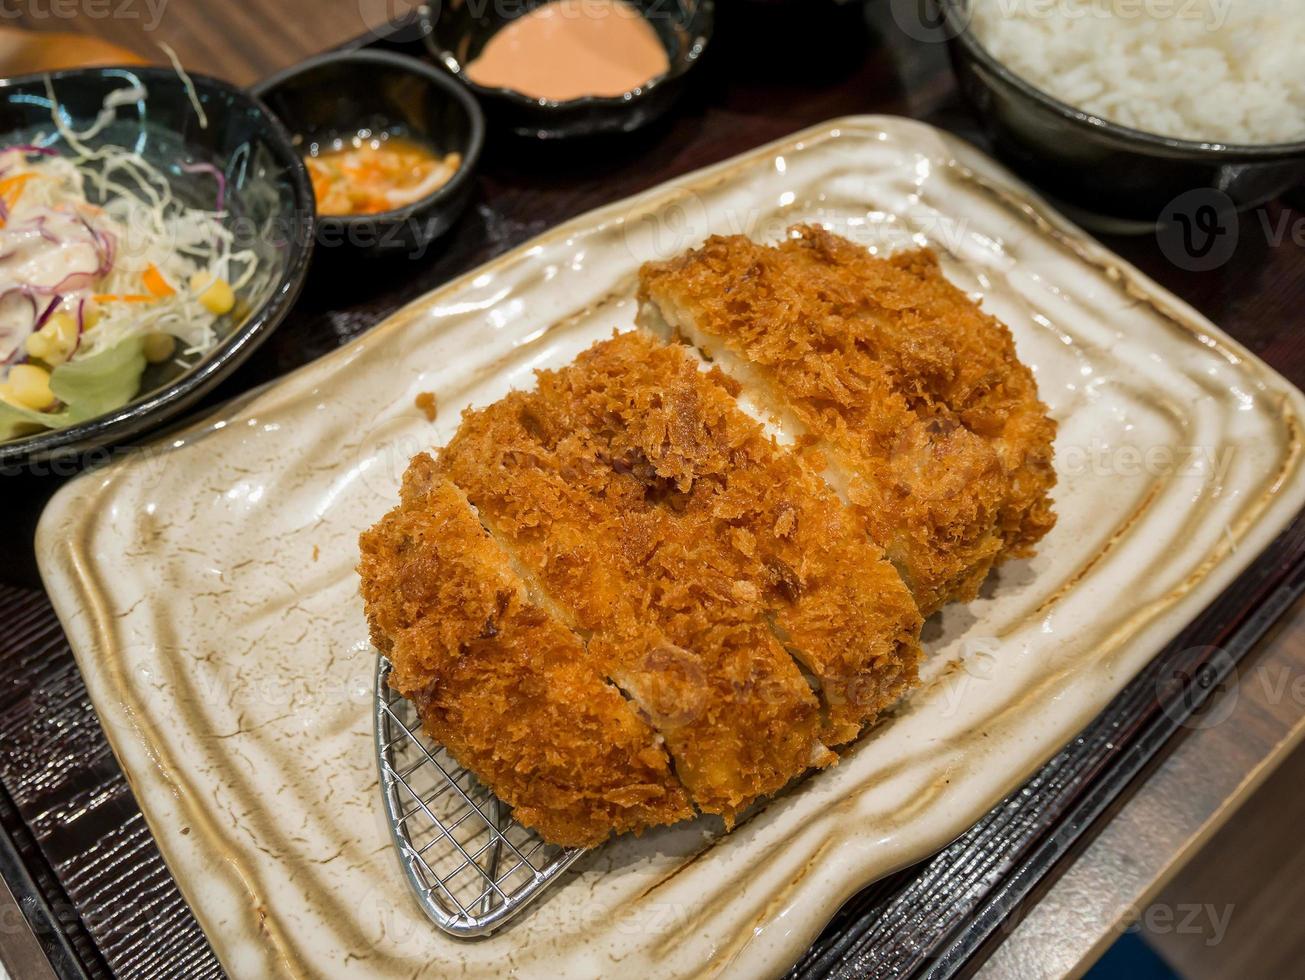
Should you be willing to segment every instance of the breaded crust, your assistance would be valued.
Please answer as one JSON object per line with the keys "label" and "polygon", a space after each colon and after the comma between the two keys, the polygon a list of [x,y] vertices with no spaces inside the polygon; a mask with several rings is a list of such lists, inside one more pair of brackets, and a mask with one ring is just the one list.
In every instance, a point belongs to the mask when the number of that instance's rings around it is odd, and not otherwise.
{"label": "breaded crust", "polygon": [[593,664],[580,638],[533,600],[505,554],[484,531],[463,494],[439,476],[430,456],[418,455],[405,475],[401,504],[360,537],[362,593],[374,644],[393,662],[391,685],[418,706],[427,731],[514,810],[516,817],[555,844],[593,847],[612,834],[680,821],[694,812],[657,736]]}
{"label": "breaded crust", "polygon": [[821,737],[830,746],[847,742],[916,680],[921,619],[913,598],[879,548],[869,542],[833,492],[794,454],[779,448],[735,402],[736,385],[718,371],[703,373],[684,347],[662,345],[639,333],[627,333],[588,349],[568,370],[540,373],[539,392],[554,403],[571,407],[564,424],[585,427],[605,449],[611,465],[637,479],[646,499],[661,500],[685,539],[694,541],[693,563],[717,566],[732,582],[725,604],[763,620],[815,680],[826,715]]}
{"label": "breaded crust", "polygon": [[802,227],[778,247],[764,247],[742,237],[713,237],[702,248],[668,262],[647,264],[640,274],[644,321],[664,323],[709,353],[714,349],[747,365],[746,395],[778,416],[794,421],[795,435],[816,457],[902,574],[925,615],[952,599],[971,599],[996,561],[1026,555],[1055,522],[1048,494],[1056,479],[1051,463],[1055,425],[1038,399],[1033,373],[1017,359],[1010,332],[946,280],[931,252],[914,252],[883,260],[819,227]]}
{"label": "breaded crust", "polygon": [[734,582],[717,563],[695,561],[698,550],[664,508],[646,498],[642,483],[608,465],[605,449],[569,421],[569,408],[532,393],[514,392],[489,408],[467,414],[456,436],[439,455],[440,469],[466,491],[488,526],[572,626],[587,636],[590,659],[628,694],[667,743],[677,773],[699,807],[729,820],[753,799],[776,791],[809,766],[834,760],[818,739],[819,705],[793,663],[761,622],[719,599],[730,595]]}
{"label": "breaded crust", "polygon": [[[682,348],[660,345],[637,333],[596,345],[561,372],[541,372],[536,393],[513,393],[494,407],[467,415],[457,436],[440,455],[440,466],[469,494],[484,518],[577,628],[592,633],[589,649],[607,656],[610,673],[666,737],[679,774],[703,809],[727,815],[831,756],[820,745],[847,742],[916,678],[920,616],[900,579],[820,480],[793,455],[777,449],[733,402],[726,378],[701,373]],[[812,674],[823,704],[817,719],[811,696],[784,647]]]}

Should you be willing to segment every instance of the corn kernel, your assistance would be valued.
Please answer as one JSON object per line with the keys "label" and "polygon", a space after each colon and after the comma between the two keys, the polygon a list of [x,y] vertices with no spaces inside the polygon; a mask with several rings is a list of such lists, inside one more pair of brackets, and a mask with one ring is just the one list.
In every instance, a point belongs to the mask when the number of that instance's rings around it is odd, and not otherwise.
{"label": "corn kernel", "polygon": [[83,329],[87,331],[95,327],[101,318],[101,312],[98,304],[87,301],[82,310],[82,315]]}
{"label": "corn kernel", "polygon": [[145,337],[143,347],[144,356],[149,363],[161,363],[171,358],[175,350],[175,340],[171,335],[164,333],[151,333]]}
{"label": "corn kernel", "polygon": [[62,310],[53,314],[42,329],[46,333],[59,338],[68,343],[75,343],[78,331],[76,318],[71,314]]}
{"label": "corn kernel", "polygon": [[29,346],[29,352],[53,366],[68,360],[77,345],[78,339],[77,323],[73,316],[62,310],[52,315],[39,334],[44,337],[47,343],[40,346],[45,350],[44,354],[38,355],[32,352]]}
{"label": "corn kernel", "polygon": [[198,272],[190,279],[190,287],[204,307],[215,315],[220,316],[230,312],[235,304],[235,296],[231,286],[223,279],[204,272]]}
{"label": "corn kernel", "polygon": [[29,335],[26,339],[25,348],[29,356],[42,360],[47,360],[53,355],[55,348],[49,337],[42,333],[38,332]]}
{"label": "corn kernel", "polygon": [[37,411],[44,411],[52,407],[56,401],[50,387],[50,373],[40,367],[30,364],[19,364],[11,368],[5,385],[7,400],[25,408]]}

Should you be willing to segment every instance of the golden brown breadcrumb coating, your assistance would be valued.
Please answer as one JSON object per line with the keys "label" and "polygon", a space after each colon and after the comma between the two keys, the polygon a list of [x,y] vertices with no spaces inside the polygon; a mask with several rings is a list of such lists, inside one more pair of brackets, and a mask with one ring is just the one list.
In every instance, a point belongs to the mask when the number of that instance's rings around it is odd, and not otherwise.
{"label": "golden brown breadcrumb coating", "polygon": [[[1007,330],[945,280],[933,254],[921,251],[881,260],[820,228],[805,227],[775,248],[729,237],[641,272],[641,323],[654,334],[682,336],[717,364],[707,369],[690,349],[635,331],[595,345],[562,370],[538,372],[538,387],[469,413],[437,460],[418,455],[405,477],[400,506],[362,536],[362,589],[374,642],[394,662],[391,684],[416,703],[431,734],[550,842],[591,846],[609,835],[682,820],[697,807],[733,822],[740,810],[806,771],[836,761],[829,747],[849,742],[917,680],[921,617],[951,599],[973,597],[995,562],[1026,553],[1053,526],[1051,452],[1055,429]],[[776,421],[793,446],[779,446],[741,404]]]}
{"label": "golden brown breadcrumb coating", "polygon": [[920,619],[914,600],[881,550],[870,543],[834,494],[796,455],[779,448],[735,402],[736,385],[717,371],[703,373],[684,347],[662,345],[637,332],[590,347],[568,370],[539,374],[540,395],[571,409],[563,424],[585,427],[604,446],[611,465],[631,474],[652,498],[666,500],[682,534],[733,580],[727,603],[764,618],[789,651],[815,679],[827,715],[821,738],[832,746],[856,738],[865,723],[898,698],[916,676]]}
{"label": "golden brown breadcrumb coating", "polygon": [[778,247],[761,246],[743,237],[714,237],[699,249],[667,262],[646,265],[641,273],[642,323],[680,333],[719,359],[730,356],[744,369],[746,393],[799,431],[795,433],[858,512],[872,538],[886,549],[926,615],[951,599],[971,599],[996,561],[1026,555],[1055,522],[1048,493],[1056,481],[1051,461],[1055,424],[1038,398],[1033,373],[1017,359],[1011,333],[945,279],[932,252],[911,252],[885,260],[819,227],[800,227]]}
{"label": "golden brown breadcrumb coating", "polygon": [[[640,334],[627,334],[589,349],[567,370],[541,373],[536,393],[513,393],[491,408],[468,414],[439,466],[468,493],[484,519],[577,629],[593,634],[588,646],[666,738],[678,773],[700,807],[728,818],[757,796],[773,792],[808,767],[833,761],[822,745],[846,742],[915,679],[919,613],[896,572],[858,530],[834,496],[796,457],[775,447],[733,402],[726,378],[701,373],[682,349],[656,344]],[[812,694],[775,635],[812,674],[824,702],[819,715]]]}
{"label": "golden brown breadcrumb coating", "polygon": [[556,844],[593,847],[615,833],[676,822],[694,813],[654,732],[592,663],[580,638],[532,600],[504,553],[485,532],[462,493],[438,475],[430,456],[418,455],[405,475],[401,504],[360,537],[362,591],[374,644],[392,660],[391,685],[418,706],[426,729],[513,810],[517,818]]}
{"label": "golden brown breadcrumb coating", "polygon": [[761,623],[716,600],[731,593],[734,583],[722,569],[694,561],[698,549],[630,473],[620,473],[605,462],[603,449],[581,430],[555,441],[541,441],[542,428],[570,430],[563,421],[567,406],[553,406],[536,394],[514,392],[496,404],[465,416],[458,433],[438,457],[442,470],[466,491],[488,526],[573,627],[588,636],[589,657],[630,696],[667,743],[677,773],[699,808],[728,819],[758,796],[774,792],[812,764],[833,760],[818,738],[819,705],[789,657]]}

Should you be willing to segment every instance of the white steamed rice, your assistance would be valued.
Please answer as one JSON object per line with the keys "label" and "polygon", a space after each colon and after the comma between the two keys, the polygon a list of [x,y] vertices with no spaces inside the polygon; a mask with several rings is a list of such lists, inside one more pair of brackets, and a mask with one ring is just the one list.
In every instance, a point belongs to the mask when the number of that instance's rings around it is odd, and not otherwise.
{"label": "white steamed rice", "polygon": [[980,43],[1013,72],[1060,100],[1117,123],[1148,132],[1190,140],[1244,144],[1265,144],[1305,140],[1305,0],[971,0],[971,27]]}

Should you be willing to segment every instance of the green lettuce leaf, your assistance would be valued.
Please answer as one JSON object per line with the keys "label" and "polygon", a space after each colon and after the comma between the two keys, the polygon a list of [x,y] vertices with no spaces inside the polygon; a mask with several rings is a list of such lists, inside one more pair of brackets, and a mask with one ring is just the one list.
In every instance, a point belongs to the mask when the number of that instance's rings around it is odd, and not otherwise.
{"label": "green lettuce leaf", "polygon": [[138,394],[146,360],[143,353],[143,337],[126,339],[111,348],[86,358],[63,364],[51,371],[50,388],[65,407],[57,412],[36,412],[0,400],[0,441],[11,439],[42,428],[55,429],[91,419],[124,405]]}
{"label": "green lettuce leaf", "polygon": [[48,413],[29,410],[0,400],[0,442],[26,435],[43,428],[55,428],[71,424],[67,412]]}
{"label": "green lettuce leaf", "polygon": [[137,395],[146,362],[143,352],[144,337],[134,337],[123,341],[111,348],[89,357],[72,361],[55,368],[51,375],[50,386],[55,395],[64,405],[69,421],[55,424],[68,424],[88,420],[122,406]]}

